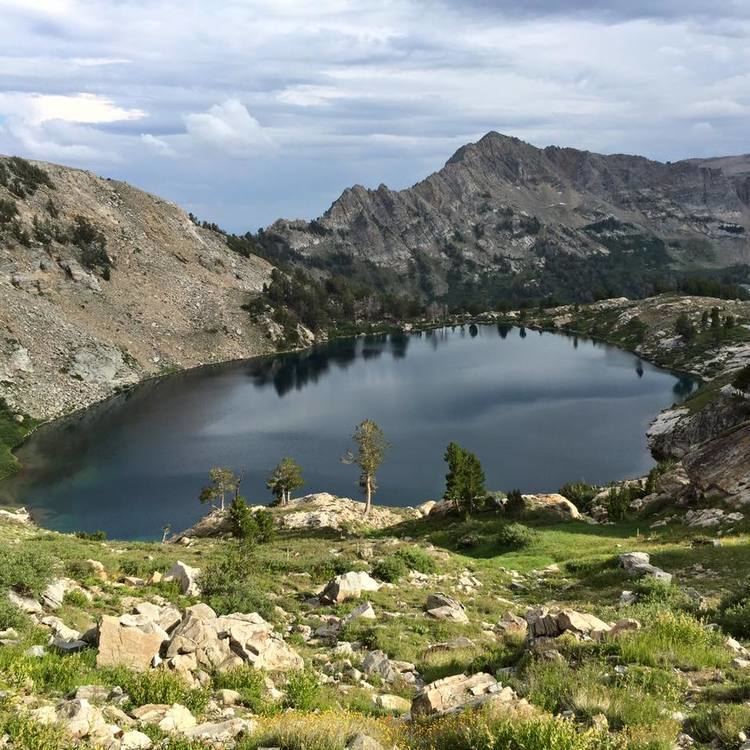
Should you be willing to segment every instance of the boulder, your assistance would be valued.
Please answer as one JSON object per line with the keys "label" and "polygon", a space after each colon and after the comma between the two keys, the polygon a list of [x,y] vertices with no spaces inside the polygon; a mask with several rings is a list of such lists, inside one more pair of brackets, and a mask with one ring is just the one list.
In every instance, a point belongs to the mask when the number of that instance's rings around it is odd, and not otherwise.
{"label": "boulder", "polygon": [[528,627],[527,621],[523,618],[511,612],[507,612],[497,623],[496,628],[500,632],[508,634],[515,634],[526,635]]}
{"label": "boulder", "polygon": [[468,619],[463,605],[455,599],[442,593],[433,593],[428,596],[425,606],[425,609],[428,615],[436,619],[445,620],[461,623],[467,623]]}
{"label": "boulder", "polygon": [[639,566],[650,564],[650,556],[648,553],[640,552],[629,552],[619,555],[619,565],[626,570],[631,570]]}
{"label": "boulder", "polygon": [[181,588],[183,594],[189,596],[199,596],[201,592],[197,582],[200,573],[200,569],[191,567],[178,560],[169,570],[164,577],[163,581],[177,581]]}
{"label": "boulder", "polygon": [[350,572],[337,576],[329,582],[320,596],[320,601],[326,603],[340,603],[349,599],[358,598],[364,592],[374,592],[380,589],[382,585],[365,572],[360,572],[350,571]]}
{"label": "boulder", "polygon": [[132,710],[132,716],[144,723],[157,725],[165,733],[183,733],[197,725],[196,720],[190,711],[180,704],[175,703],[171,705],[161,704],[147,704]]}
{"label": "boulder", "polygon": [[609,625],[593,615],[572,610],[566,609],[559,613],[557,619],[561,632],[571,632],[596,638],[600,637],[611,629]]}
{"label": "boulder", "polygon": [[137,627],[127,627],[122,625],[119,618],[108,616],[104,616],[99,627],[99,650],[97,656],[97,666],[101,667],[114,666],[123,666],[139,671],[145,671],[150,667],[155,656],[158,656],[163,640],[163,635],[158,632],[145,632]]}
{"label": "boulder", "polygon": [[273,629],[272,625],[268,623],[257,613],[251,614],[234,614],[217,619],[218,632],[221,636],[225,636],[229,639],[232,652],[259,669],[274,671],[298,670],[304,668],[304,661]]}
{"label": "boulder", "polygon": [[219,689],[216,694],[217,701],[223,706],[232,706],[240,704],[242,701],[242,695],[240,692],[230,689]]}
{"label": "boulder", "polygon": [[99,580],[104,581],[108,580],[108,575],[104,566],[101,562],[93,559],[89,559],[85,561],[91,571],[91,575]]}
{"label": "boulder", "polygon": [[177,626],[167,647],[166,656],[174,668],[180,664],[174,661],[178,656],[192,655],[197,666],[208,671],[223,671],[247,662],[259,669],[278,671],[302,669],[303,659],[273,630],[273,626],[256,613],[248,614],[235,613],[227,616],[218,617],[212,609],[203,603],[187,608],[181,623]]}
{"label": "boulder", "polygon": [[65,594],[70,588],[70,582],[65,579],[56,579],[46,587],[41,596],[41,601],[43,605],[49,609],[59,609],[62,605]]}
{"label": "boulder", "polygon": [[528,513],[541,514],[547,515],[557,519],[570,520],[578,520],[582,518],[581,514],[573,503],[563,496],[556,493],[550,494],[523,495],[524,511]]}
{"label": "boulder", "polygon": [[358,619],[371,620],[377,619],[375,611],[371,603],[369,602],[364,602],[358,606],[342,618],[341,624],[344,625],[348,624]]}
{"label": "boulder", "polygon": [[41,619],[41,624],[47,626],[51,631],[54,637],[64,642],[73,642],[81,639],[81,633],[65,625],[58,617],[52,616],[46,616]]}
{"label": "boulder", "polygon": [[171,605],[160,606],[146,601],[135,604],[132,610],[134,614],[143,616],[161,628],[165,631],[170,632],[181,622],[182,616],[179,610],[175,607]]}
{"label": "boulder", "polygon": [[540,638],[556,638],[566,632],[570,632],[577,635],[599,639],[610,630],[610,626],[595,616],[568,609],[560,611],[552,611],[545,607],[527,611],[525,618],[528,625],[528,635],[529,639]]}
{"label": "boulder", "polygon": [[248,734],[256,729],[257,725],[255,721],[239,718],[233,718],[222,721],[199,724],[186,730],[183,734],[189,739],[217,745],[224,747],[241,735]]}
{"label": "boulder", "polygon": [[385,750],[382,744],[368,735],[360,733],[355,736],[346,746],[346,750]]}
{"label": "boulder", "polygon": [[33,525],[34,523],[32,518],[25,506],[17,509],[0,509],[0,519],[26,525]]}
{"label": "boulder", "polygon": [[400,696],[389,694],[384,694],[382,695],[377,695],[374,700],[375,705],[387,711],[403,714],[409,712],[411,708],[411,702]]}
{"label": "boulder", "polygon": [[387,655],[383,651],[377,650],[367,652],[362,663],[362,670],[366,676],[378,675],[385,683],[392,683],[396,681],[398,677],[398,672]]}
{"label": "boulder", "polygon": [[672,582],[672,575],[655,566],[650,563],[650,557],[647,553],[639,552],[622,553],[618,558],[620,566],[626,570],[630,575],[641,577],[650,577],[664,582],[668,584]]}
{"label": "boulder", "polygon": [[712,528],[727,524],[737,523],[743,520],[744,516],[741,512],[726,512],[720,508],[703,508],[705,509],[691,510],[686,513],[684,519],[685,524],[693,528]]}
{"label": "boulder", "polygon": [[431,500],[423,503],[417,506],[416,510],[420,513],[421,516],[425,517],[429,515],[438,503],[435,501]]}
{"label": "boulder", "polygon": [[485,673],[477,673],[470,676],[463,674],[455,675],[440,679],[429,684],[413,699],[411,706],[411,713],[413,717],[442,715],[465,707],[479,705],[487,701],[489,697],[500,696],[501,692],[503,700],[512,700],[516,698],[515,693],[508,688],[503,689],[492,675]]}
{"label": "boulder", "polygon": [[40,603],[34,599],[22,596],[11,590],[9,590],[7,596],[12,605],[16,607],[26,614],[35,615],[42,614],[43,609]]}
{"label": "boulder", "polygon": [[151,739],[145,734],[139,731],[131,730],[123,733],[123,734],[120,740],[119,750],[150,750],[153,746]]}
{"label": "boulder", "polygon": [[100,733],[106,727],[106,723],[99,709],[93,706],[85,699],[75,699],[61,703],[57,711],[58,720],[65,725],[66,731],[73,737],[79,739]]}
{"label": "boulder", "polygon": [[641,623],[637,620],[633,618],[623,618],[625,619],[618,620],[611,628],[607,637],[613,638],[617,637],[622,633],[635,631],[641,629]]}
{"label": "boulder", "polygon": [[376,650],[367,652],[362,662],[362,672],[369,677],[377,675],[384,682],[390,684],[397,682],[409,684],[415,684],[422,681],[416,673],[414,664],[391,659],[382,651]]}

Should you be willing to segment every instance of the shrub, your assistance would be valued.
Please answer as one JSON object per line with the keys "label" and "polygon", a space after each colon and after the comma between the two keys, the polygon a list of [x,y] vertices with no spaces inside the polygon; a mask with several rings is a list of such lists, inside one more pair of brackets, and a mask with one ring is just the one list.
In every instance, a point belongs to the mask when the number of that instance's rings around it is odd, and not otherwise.
{"label": "shrub", "polygon": [[132,704],[138,706],[149,704],[167,704],[180,703],[198,714],[204,710],[210,697],[209,692],[201,688],[197,689],[190,687],[178,674],[161,669],[157,669],[144,672],[135,672],[124,669],[116,669],[109,672],[110,682],[121,687],[129,697]]}
{"label": "shrub", "polygon": [[321,689],[315,673],[309,670],[294,671],[289,674],[285,688],[285,692],[284,705],[289,708],[293,708],[302,711],[310,711],[318,706],[321,695]]}
{"label": "shrub", "polygon": [[624,519],[629,508],[630,502],[641,494],[640,489],[636,489],[625,486],[619,487],[611,487],[606,497],[605,503],[608,513],[608,518],[613,521],[619,521]]}
{"label": "shrub", "polygon": [[232,612],[257,612],[267,619],[273,619],[274,614],[272,605],[265,592],[261,591],[251,579],[256,563],[254,558],[243,544],[238,543],[229,545],[222,556],[205,567],[199,581],[205,601],[220,614],[228,614]]}
{"label": "shrub", "polygon": [[400,580],[409,571],[403,558],[393,554],[378,561],[374,564],[372,572],[373,576],[385,582],[394,583]]}
{"label": "shrub", "polygon": [[0,590],[11,588],[21,594],[31,596],[38,596],[43,590],[53,577],[58,566],[56,561],[47,553],[37,549],[33,550],[26,548],[12,549],[7,547],[0,549]]}
{"label": "shrub", "polygon": [[107,532],[99,530],[93,532],[79,531],[75,532],[75,536],[80,539],[90,541],[96,541],[98,542],[107,540]]}
{"label": "shrub", "polygon": [[268,511],[264,510],[252,511],[243,497],[235,497],[229,508],[229,518],[233,533],[235,537],[251,544],[260,544],[269,542],[274,538],[275,530],[273,515]]}
{"label": "shrub", "polygon": [[426,552],[416,547],[401,548],[395,553],[397,557],[401,558],[409,569],[425,574],[435,573],[436,565],[434,559]]}
{"label": "shrub", "polygon": [[25,629],[30,624],[30,620],[19,608],[14,605],[5,597],[0,597],[0,630],[4,630],[11,628],[18,630]]}
{"label": "shrub", "polygon": [[81,608],[88,605],[89,601],[83,591],[76,589],[65,592],[63,602],[67,605]]}
{"label": "shrub", "polygon": [[738,638],[750,638],[750,588],[745,587],[737,591],[724,596],[718,605],[716,620],[725,631]]}
{"label": "shrub", "polygon": [[677,586],[665,581],[647,577],[636,581],[633,586],[633,590],[638,596],[638,603],[648,605],[656,605],[674,610],[681,610],[690,612],[696,610],[698,602]]}
{"label": "shrub", "polygon": [[518,550],[527,548],[536,540],[538,535],[533,530],[522,524],[518,523],[510,523],[501,527],[497,535],[496,539],[499,549],[506,551]]}
{"label": "shrub", "polygon": [[15,200],[0,198],[0,225],[9,223],[17,216],[18,212]]}
{"label": "shrub", "polygon": [[109,272],[112,262],[106,251],[106,239],[103,233],[85,217],[77,215],[71,228],[70,234],[71,242],[81,250],[81,263],[90,270],[100,269]]}
{"label": "shrub", "polygon": [[11,739],[13,747],[22,748],[26,750],[70,750],[70,738],[62,726],[57,724],[45,725],[38,723],[19,713],[15,713],[0,720],[0,731]]}
{"label": "shrub", "polygon": [[265,683],[265,679],[262,673],[249,665],[244,665],[216,675],[216,687],[220,689],[231,689],[240,693],[243,704],[256,713],[265,713],[272,705],[269,700]]}
{"label": "shrub", "polygon": [[559,493],[569,500],[581,511],[585,511],[589,509],[592,501],[598,492],[597,488],[583,481],[571,482],[564,485],[559,489]]}
{"label": "shrub", "polygon": [[24,192],[33,194],[39,186],[43,185],[53,189],[53,185],[47,172],[43,169],[20,157],[10,157],[7,164],[13,174],[16,178],[16,182],[20,183]]}
{"label": "shrub", "polygon": [[524,510],[524,502],[522,492],[518,489],[513,489],[507,493],[506,501],[504,507],[506,514],[513,517],[521,515]]}
{"label": "shrub", "polygon": [[318,583],[323,582],[327,582],[332,578],[358,568],[358,564],[349,560],[347,557],[330,557],[323,561],[317,562],[311,565],[309,569],[310,574],[313,581]]}

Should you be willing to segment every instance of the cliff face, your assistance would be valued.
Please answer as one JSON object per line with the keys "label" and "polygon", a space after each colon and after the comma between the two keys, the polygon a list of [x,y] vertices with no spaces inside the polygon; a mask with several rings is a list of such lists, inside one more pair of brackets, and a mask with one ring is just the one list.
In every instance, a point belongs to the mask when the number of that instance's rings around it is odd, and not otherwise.
{"label": "cliff face", "polygon": [[264,331],[251,324],[249,316],[241,308],[248,292],[260,289],[273,268],[258,257],[244,258],[230,251],[219,234],[196,227],[179,207],[121,182],[106,180],[86,172],[48,164],[31,165],[20,160],[0,158],[0,395],[12,408],[40,418],[53,417],[103,398],[123,386],[167,370],[259,354],[271,348]]}
{"label": "cliff face", "polygon": [[442,295],[456,279],[476,281],[484,275],[503,276],[517,284],[544,290],[543,278],[564,275],[558,267],[579,258],[594,260],[604,269],[632,259],[633,267],[651,265],[658,271],[666,268],[721,267],[750,262],[750,155],[664,164],[636,156],[618,155],[607,156],[566,148],[537,148],[514,138],[491,132],[478,142],[461,148],[441,170],[407,190],[348,188],[317,222],[277,221],[266,233],[298,253],[301,260],[316,263],[329,260],[374,264],[406,282]]}

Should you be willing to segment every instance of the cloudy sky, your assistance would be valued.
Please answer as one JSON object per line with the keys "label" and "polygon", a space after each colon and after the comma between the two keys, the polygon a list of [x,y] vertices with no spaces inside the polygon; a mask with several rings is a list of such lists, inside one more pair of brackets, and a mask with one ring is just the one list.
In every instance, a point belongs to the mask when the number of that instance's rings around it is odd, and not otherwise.
{"label": "cloudy sky", "polygon": [[750,1],[741,0],[314,0],[0,0],[0,151],[84,167],[166,196],[203,217],[236,231],[254,230],[280,217],[317,217],[348,184],[407,186],[440,167],[456,148],[494,129],[541,145],[568,145],[605,152],[641,153],[657,159],[750,152]]}

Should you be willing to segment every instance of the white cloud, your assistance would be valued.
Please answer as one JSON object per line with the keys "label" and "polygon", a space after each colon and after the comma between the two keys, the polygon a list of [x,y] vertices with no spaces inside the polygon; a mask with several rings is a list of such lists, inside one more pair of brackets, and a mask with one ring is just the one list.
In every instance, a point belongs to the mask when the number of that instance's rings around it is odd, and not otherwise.
{"label": "white cloud", "polygon": [[235,156],[250,156],[256,154],[262,149],[267,149],[273,145],[271,138],[256,119],[252,117],[245,106],[238,99],[228,99],[223,103],[212,106],[207,112],[188,114],[184,118],[187,133],[195,143]]}
{"label": "white cloud", "polygon": [[287,87],[277,95],[278,100],[283,103],[295,106],[306,107],[324,106],[340,99],[347,98],[347,93],[333,86],[313,85],[304,84]]}
{"label": "white cloud", "polygon": [[165,139],[156,137],[151,134],[141,134],[141,141],[148,149],[160,156],[169,157],[173,157],[177,156],[177,152],[175,150]]}
{"label": "white cloud", "polygon": [[59,16],[69,12],[73,9],[73,4],[72,0],[0,0],[0,9],[14,10],[46,15]]}
{"label": "white cloud", "polygon": [[[741,0],[716,0],[708,16],[706,0],[532,0],[521,4],[503,0],[318,0],[313,4],[292,0],[220,0],[213,4],[171,0],[0,0],[4,44],[0,60],[5,94],[0,94],[0,150],[75,162],[96,170],[101,160],[121,157],[117,176],[189,206],[236,229],[256,227],[284,215],[316,216],[351,182],[405,187],[441,165],[457,146],[494,128],[543,146],[552,143],[608,152],[630,152],[663,159],[748,151],[746,113],[750,105],[750,4]],[[253,159],[252,173],[240,157]]]}
{"label": "white cloud", "polygon": [[93,131],[90,126],[135,120],[145,117],[145,112],[139,109],[125,109],[116,105],[108,98],[90,94],[60,95],[16,92],[0,93],[0,115],[3,119],[2,134],[13,146],[12,150],[19,150],[41,159],[84,163],[92,161],[115,161],[120,158],[118,154],[100,133]]}
{"label": "white cloud", "polygon": [[110,99],[92,94],[81,93],[73,95],[54,95],[31,93],[10,92],[0,94],[0,114],[18,117],[31,126],[37,126],[48,121],[59,120],[66,122],[90,124],[101,124],[145,118],[146,113],[139,109],[126,109],[116,106]]}

